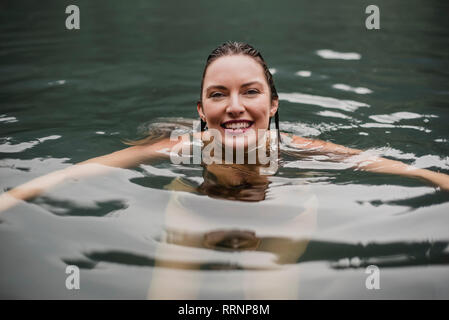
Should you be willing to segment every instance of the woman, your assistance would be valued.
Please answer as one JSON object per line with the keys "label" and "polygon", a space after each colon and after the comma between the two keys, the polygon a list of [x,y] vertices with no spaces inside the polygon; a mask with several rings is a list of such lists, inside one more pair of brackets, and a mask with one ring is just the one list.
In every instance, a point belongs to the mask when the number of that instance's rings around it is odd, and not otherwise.
{"label": "woman", "polygon": [[[202,78],[200,99],[197,104],[197,110],[201,120],[201,132],[193,135],[203,143],[203,151],[214,142],[213,157],[219,162],[204,164],[204,182],[197,188],[177,178],[167,187],[172,190],[186,191],[190,193],[174,193],[165,212],[165,232],[158,250],[156,267],[153,273],[148,298],[183,298],[195,296],[200,282],[195,273],[174,273],[173,269],[193,269],[203,267],[194,263],[165,259],[175,247],[165,247],[164,242],[190,247],[247,253],[255,250],[265,252],[267,259],[254,265],[254,256],[239,256],[238,264],[228,268],[263,269],[270,273],[254,273],[242,279],[247,298],[266,298],[269,291],[269,298],[294,298],[297,293],[297,270],[288,266],[293,266],[306,248],[311,234],[315,228],[317,199],[306,187],[296,188],[294,198],[285,194],[289,189],[277,188],[275,196],[265,200],[270,181],[267,171],[260,171],[268,166],[257,158],[255,163],[249,163],[249,155],[254,148],[271,156],[276,153],[280,137],[297,151],[297,155],[326,155],[333,161],[345,161],[356,169],[423,179],[444,190],[449,191],[449,176],[423,169],[417,169],[397,161],[380,158],[365,158],[362,151],[322,141],[280,134],[278,112],[279,100],[272,76],[260,53],[248,44],[228,42],[215,49],[208,58]],[[111,167],[130,168],[160,158],[167,158],[171,152],[178,152],[180,144],[184,143],[186,135],[175,139],[143,140],[126,149],[85,161],[76,165],[33,180],[0,195],[0,212],[23,200],[31,199],[67,180],[108,172]],[[233,225],[218,223],[209,213],[220,205],[211,199],[193,204],[196,200],[192,193],[206,194],[210,197],[253,202],[256,206],[245,207],[245,212],[229,212]],[[227,152],[220,152],[228,150],[244,150],[244,163],[235,163],[236,157],[231,157],[233,163],[223,163]],[[302,207],[301,212],[292,212],[291,199],[295,199]],[[195,251],[190,258],[191,262],[200,260],[202,251]],[[270,121],[274,117],[276,131],[270,130]],[[274,285],[268,291],[260,286],[267,283]],[[209,202],[211,208],[208,213],[203,207]],[[247,133],[262,131],[262,135],[251,135]],[[222,205],[225,211],[230,204]],[[192,204],[191,211],[185,204]],[[227,268],[222,265],[211,268]],[[181,199],[181,194],[189,200]],[[274,272],[280,269],[284,272]]]}
{"label": "woman", "polygon": [[[223,140],[224,146],[235,148],[244,147],[248,152],[248,145],[252,143],[244,133],[250,130],[256,131],[269,129],[271,118],[275,118],[276,130],[278,130],[278,116],[279,100],[272,76],[260,53],[247,43],[228,42],[218,47],[209,55],[202,78],[200,99],[196,105],[201,121],[201,129],[218,132]],[[153,143],[142,143],[113,153],[88,160],[73,166],[30,181],[1,195],[0,210],[5,210],[21,200],[32,199],[43,192],[68,179],[107,172],[107,167],[115,167],[130,168],[157,158],[166,157],[162,150],[170,150],[183,141],[181,137],[177,140],[163,139]],[[370,158],[358,157],[362,151],[323,141],[282,134],[282,138],[290,140],[290,145],[298,149],[301,154],[325,154],[339,161],[350,161],[355,169],[382,173],[403,175],[403,176],[422,179],[445,191],[449,191],[449,176],[424,169],[419,169],[396,161],[378,157]],[[245,175],[226,175],[222,170],[227,166],[210,166],[209,171],[219,171],[214,176],[216,184],[229,187],[245,185]],[[250,172],[251,177],[260,180],[254,173],[254,166],[244,166],[243,172]],[[203,133],[200,139],[209,141],[210,138]],[[200,191],[207,192],[207,184]]]}

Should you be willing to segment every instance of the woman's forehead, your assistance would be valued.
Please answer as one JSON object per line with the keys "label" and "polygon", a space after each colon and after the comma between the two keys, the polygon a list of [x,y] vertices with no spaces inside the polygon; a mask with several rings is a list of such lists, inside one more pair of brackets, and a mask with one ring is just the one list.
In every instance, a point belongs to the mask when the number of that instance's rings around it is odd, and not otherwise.
{"label": "woman's forehead", "polygon": [[227,82],[239,82],[246,83],[249,81],[258,81],[264,83],[266,82],[263,68],[255,59],[246,55],[232,55],[221,57],[211,63],[208,67],[205,76],[204,83],[217,84],[223,85]]}

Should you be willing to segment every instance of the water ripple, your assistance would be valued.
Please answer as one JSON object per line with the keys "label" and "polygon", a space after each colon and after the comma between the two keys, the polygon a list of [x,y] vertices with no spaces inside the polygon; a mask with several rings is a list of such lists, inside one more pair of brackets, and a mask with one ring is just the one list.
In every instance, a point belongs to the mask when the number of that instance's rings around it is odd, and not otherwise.
{"label": "water ripple", "polygon": [[[34,147],[35,146],[48,140],[53,140],[61,138],[61,136],[59,135],[53,135],[49,136],[40,138],[37,138],[37,141],[34,141],[24,142],[16,144],[12,144],[8,141],[4,144],[0,144],[0,152],[5,153],[18,153]],[[10,140],[10,138],[5,139]]]}
{"label": "water ripple", "polygon": [[311,71],[303,70],[299,70],[301,71],[298,71],[294,74],[302,77],[310,77],[311,75]]}
{"label": "water ripple", "polygon": [[325,59],[332,59],[351,60],[360,60],[362,56],[358,53],[353,52],[345,53],[337,52],[332,50],[322,49],[324,50],[319,50],[315,53],[321,57]]}
{"label": "water ripple", "polygon": [[437,118],[438,116],[430,114],[431,115],[423,115],[411,112],[395,112],[397,113],[387,114],[373,115],[369,116],[369,118],[381,123],[388,123],[386,124],[398,122],[402,120],[425,118],[425,120],[428,118]]}
{"label": "water ripple", "polygon": [[359,94],[369,94],[373,92],[373,91],[367,88],[361,87],[352,87],[348,85],[344,84],[334,84],[332,87],[340,90],[353,92]]}
{"label": "water ripple", "polygon": [[317,105],[326,108],[335,109],[339,109],[345,111],[352,112],[356,111],[360,107],[369,107],[369,105],[365,103],[360,102],[351,100],[340,100],[335,98],[329,97],[325,97],[300,93],[280,93],[278,98],[294,103],[306,104],[311,105]]}
{"label": "water ripple", "polygon": [[1,114],[0,117],[0,122],[7,123],[11,123],[18,122],[17,118],[13,116],[9,116],[9,117],[5,114]]}

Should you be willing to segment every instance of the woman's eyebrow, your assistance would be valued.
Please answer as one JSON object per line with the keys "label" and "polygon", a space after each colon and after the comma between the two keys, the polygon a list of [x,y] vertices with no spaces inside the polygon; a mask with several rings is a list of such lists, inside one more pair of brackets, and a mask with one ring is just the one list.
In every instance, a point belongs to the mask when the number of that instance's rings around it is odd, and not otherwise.
{"label": "woman's eyebrow", "polygon": [[212,85],[208,87],[207,87],[206,91],[210,91],[208,90],[213,89],[228,90],[227,89],[225,86],[221,85]]}
{"label": "woman's eyebrow", "polygon": [[[227,90],[227,88],[225,86],[221,85],[212,85],[208,87],[207,87],[206,91],[210,91],[208,90],[213,89]],[[248,82],[240,86],[243,87],[247,87],[256,84],[262,85],[262,83],[258,81],[250,81],[252,82]]]}
{"label": "woman's eyebrow", "polygon": [[253,81],[246,83],[241,86],[241,87],[245,87],[250,86],[256,84],[262,85],[262,83],[258,81]]}

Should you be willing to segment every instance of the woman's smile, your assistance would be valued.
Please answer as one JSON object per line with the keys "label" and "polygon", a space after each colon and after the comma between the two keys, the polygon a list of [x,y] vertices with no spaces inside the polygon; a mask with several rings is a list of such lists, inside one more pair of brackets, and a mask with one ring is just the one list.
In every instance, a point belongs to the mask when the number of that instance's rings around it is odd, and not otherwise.
{"label": "woman's smile", "polygon": [[249,120],[243,119],[239,119],[237,120],[232,120],[226,121],[221,124],[221,127],[225,129],[225,134],[229,134],[234,135],[241,134],[247,132],[253,126],[254,122]]}

